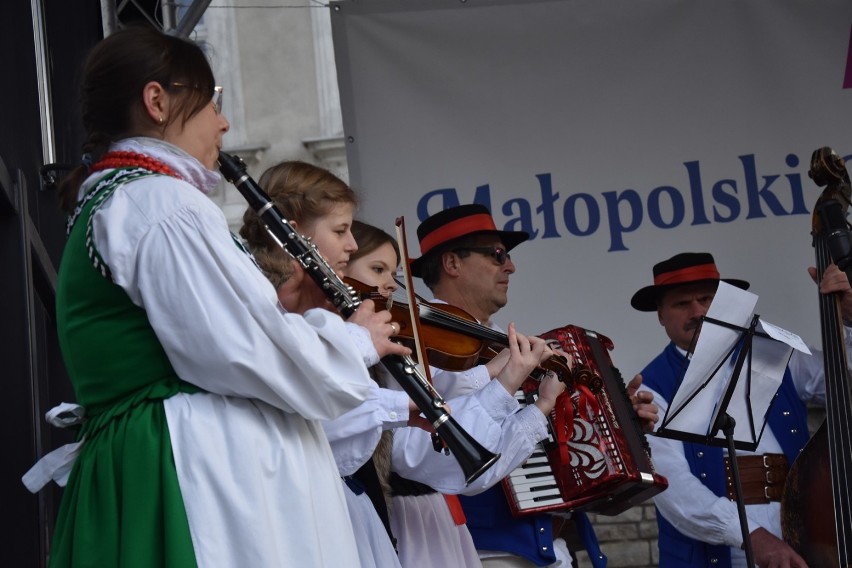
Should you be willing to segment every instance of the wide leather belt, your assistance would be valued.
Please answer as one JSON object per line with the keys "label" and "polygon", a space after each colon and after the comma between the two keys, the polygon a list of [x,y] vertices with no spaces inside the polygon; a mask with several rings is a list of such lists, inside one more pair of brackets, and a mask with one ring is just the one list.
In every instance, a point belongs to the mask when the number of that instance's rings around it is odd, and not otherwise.
{"label": "wide leather belt", "polygon": [[[783,488],[789,469],[789,465],[785,455],[781,454],[765,454],[761,455],[736,456],[744,504],[764,504],[774,501],[781,501]],[[725,457],[725,468],[727,487],[727,495],[730,500],[735,501],[736,495],[729,457]]]}

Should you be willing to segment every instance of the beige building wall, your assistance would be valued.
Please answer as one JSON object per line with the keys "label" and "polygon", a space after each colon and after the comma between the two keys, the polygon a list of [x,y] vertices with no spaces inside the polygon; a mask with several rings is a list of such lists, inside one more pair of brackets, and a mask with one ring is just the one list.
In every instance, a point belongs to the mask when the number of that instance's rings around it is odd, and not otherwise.
{"label": "beige building wall", "polygon": [[[283,160],[302,160],[324,166],[348,181],[342,135],[342,124],[331,40],[329,9],[319,4],[302,1],[285,0],[267,4],[276,7],[262,8],[263,2],[235,0],[226,8],[217,8],[212,2],[196,30],[196,39],[206,42],[217,81],[225,87],[224,112],[231,123],[231,131],[226,135],[224,150],[238,155],[246,161],[251,175],[257,180],[265,169]],[[243,199],[231,185],[223,183],[212,197],[223,209],[233,229],[238,229],[245,206]]]}

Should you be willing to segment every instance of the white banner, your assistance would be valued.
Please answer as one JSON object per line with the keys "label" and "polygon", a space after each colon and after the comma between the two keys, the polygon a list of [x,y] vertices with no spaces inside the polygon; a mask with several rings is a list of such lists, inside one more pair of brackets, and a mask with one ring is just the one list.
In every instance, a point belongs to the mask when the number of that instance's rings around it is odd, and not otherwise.
{"label": "white banner", "polygon": [[629,379],[668,342],[655,314],[635,312],[628,303],[635,290],[652,283],[652,265],[681,251],[710,251],[723,276],[748,280],[759,297],[758,314],[812,343],[819,343],[817,292],[805,269],[813,264],[811,211],[821,190],[806,176],[812,151],[821,146],[833,146],[842,156],[852,154],[852,91],[848,74],[852,4],[847,0],[530,0],[358,0],[332,3],[332,20],[351,182],[364,199],[358,216],[393,233],[393,219],[405,215],[412,256],[420,255],[414,230],[421,219],[450,205],[477,202],[488,205],[501,228],[530,231],[532,238],[512,252],[518,270],[511,280],[509,305],[496,316],[502,326],[513,320],[524,333],[540,333],[569,323],[594,329],[614,340],[613,361]]}

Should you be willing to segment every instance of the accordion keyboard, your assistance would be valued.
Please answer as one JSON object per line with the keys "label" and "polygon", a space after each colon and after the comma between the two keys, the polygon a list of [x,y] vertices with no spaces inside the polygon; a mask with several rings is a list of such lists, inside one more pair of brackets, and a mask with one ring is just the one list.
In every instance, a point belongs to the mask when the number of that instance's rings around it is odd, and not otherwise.
{"label": "accordion keyboard", "polygon": [[[562,498],[556,478],[543,445],[539,443],[533,453],[524,463],[509,474],[503,481],[507,495],[513,502],[513,509],[520,513],[540,510],[544,508],[562,508],[566,501]],[[522,408],[533,403],[536,397],[536,393],[525,393],[524,389],[519,389],[515,396]],[[549,429],[549,439],[543,443],[553,443],[552,434]]]}

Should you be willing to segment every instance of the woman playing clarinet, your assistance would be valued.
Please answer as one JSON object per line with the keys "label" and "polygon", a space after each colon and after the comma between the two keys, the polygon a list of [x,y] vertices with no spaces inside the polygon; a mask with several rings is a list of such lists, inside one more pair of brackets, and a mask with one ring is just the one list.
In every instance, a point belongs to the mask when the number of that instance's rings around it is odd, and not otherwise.
{"label": "woman playing clarinet", "polygon": [[[65,180],[60,193],[69,214],[69,235],[59,271],[56,309],[59,339],[78,403],[85,408],[78,450],[63,498],[50,555],[50,566],[192,567],[197,566],[327,566],[336,568],[358,565],[357,548],[335,462],[320,423],[359,406],[369,394],[371,382],[359,350],[339,316],[318,308],[295,314],[281,308],[277,292],[230,233],[223,213],[207,196],[220,179],[214,168],[229,123],[221,113],[222,89],[216,86],[206,56],[196,44],[148,29],[134,28],[117,32],[96,45],[87,60],[82,83],[82,117],[87,133],[81,165]],[[314,283],[304,278],[293,291],[298,296],[319,295]],[[380,352],[402,349],[388,341],[390,326],[384,337],[372,337]]]}

